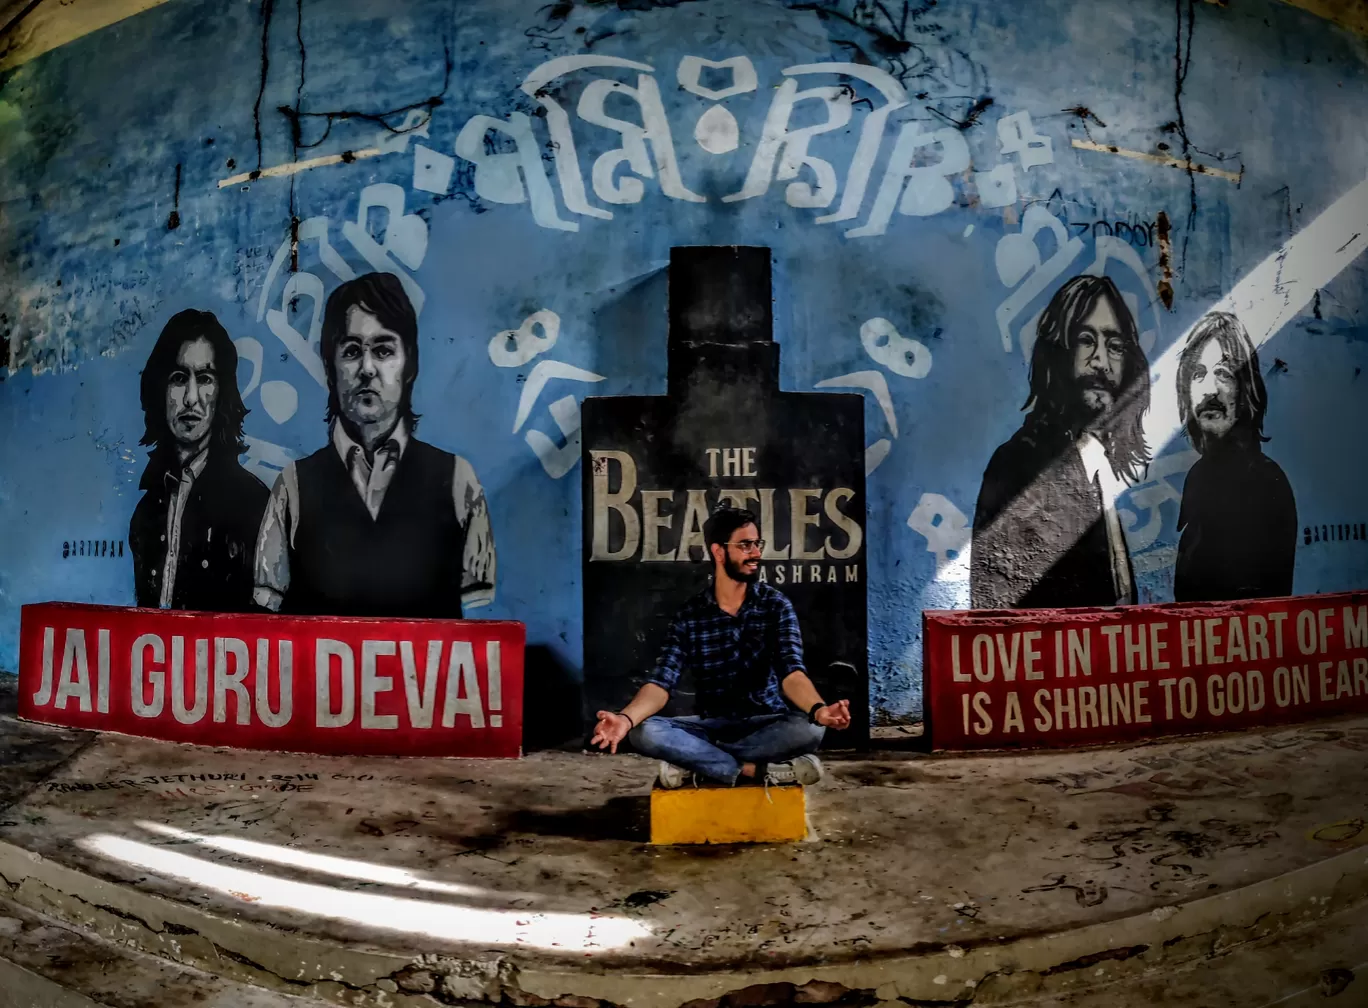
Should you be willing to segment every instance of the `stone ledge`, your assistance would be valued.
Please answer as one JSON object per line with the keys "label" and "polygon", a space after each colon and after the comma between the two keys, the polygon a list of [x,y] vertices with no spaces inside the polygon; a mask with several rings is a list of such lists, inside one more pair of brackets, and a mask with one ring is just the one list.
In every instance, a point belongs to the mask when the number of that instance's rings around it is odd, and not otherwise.
{"label": "stone ledge", "polygon": [[1368,850],[1355,849],[1293,872],[1210,897],[1079,928],[968,948],[950,945],[865,962],[676,975],[620,970],[609,973],[519,966],[502,954],[486,958],[428,955],[410,958],[315,940],[303,935],[225,917],[84,874],[0,841],[0,871],[14,901],[125,946],[268,989],[345,1005],[408,1008],[444,1003],[504,1003],[523,1006],[674,1008],[691,1003],[701,1008],[730,995],[729,1003],[753,1004],[866,1000],[918,1002],[993,1001],[1031,994],[1066,993],[1181,964],[1322,920],[1368,900]]}
{"label": "stone ledge", "polygon": [[20,905],[0,894],[0,1008],[99,1008],[106,1005],[128,1008],[290,1008],[321,1004],[237,983],[161,958],[116,945]]}

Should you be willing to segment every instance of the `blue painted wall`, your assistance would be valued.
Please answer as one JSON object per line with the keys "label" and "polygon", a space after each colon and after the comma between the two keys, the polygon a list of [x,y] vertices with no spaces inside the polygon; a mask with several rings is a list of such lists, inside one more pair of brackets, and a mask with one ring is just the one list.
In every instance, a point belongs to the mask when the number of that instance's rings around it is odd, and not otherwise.
{"label": "blue painted wall", "polygon": [[[1336,201],[1341,221],[1368,214],[1368,48],[1362,40],[1272,0],[1217,7],[1188,0],[958,0],[870,5],[850,0],[497,0],[283,0],[220,5],[173,0],[11,70],[0,83],[0,332],[10,350],[0,395],[0,669],[15,667],[20,604],[47,599],[132,603],[131,558],[120,554],[144,461],[137,375],[165,319],[187,306],[214,311],[239,343],[253,468],[269,484],[280,465],[323,444],[325,391],[280,332],[310,333],[311,285],[327,293],[343,274],[386,264],[421,289],[422,368],[415,397],[425,439],[469,458],[489,495],[499,559],[497,601],[477,615],[517,618],[571,670],[580,668],[579,473],[557,464],[564,435],[548,406],[566,396],[664,392],[665,265],[672,244],[739,243],[773,247],[783,386],[800,391],[848,374],[887,388],[891,417],[868,388],[871,700],[884,720],[919,714],[919,610],[967,604],[963,547],[986,459],[1019,426],[1028,370],[1020,336],[1061,281],[1097,263],[1132,299],[1156,377],[1156,401],[1174,398],[1158,361],[1191,324]],[[1270,395],[1266,449],[1292,481],[1301,522],[1294,590],[1303,593],[1364,587],[1368,542],[1328,527],[1367,522],[1368,260],[1357,237],[1337,248],[1293,244],[1287,274],[1254,290],[1252,315],[1276,321],[1260,352]],[[636,86],[641,73],[657,82],[681,182],[698,200],[671,198],[657,169],[637,202],[612,205],[595,189],[590,166],[623,136],[578,114],[583,89],[598,78]],[[737,202],[770,109],[786,79],[803,88],[848,86],[850,124],[812,137],[808,154],[831,165],[837,189],[829,207],[790,206],[783,177]],[[1150,478],[1123,501],[1142,600],[1171,600],[1178,500],[1192,449],[1155,410]],[[588,201],[612,218],[574,213],[548,132],[547,106],[518,86],[547,61],[578,54],[649,65],[576,69],[552,81],[544,95],[566,108]],[[849,192],[859,137],[888,96],[857,76],[784,71],[832,61],[862,63],[907,100],[878,131],[866,191],[852,219],[819,223]],[[522,366],[496,366],[489,345],[542,309],[559,317],[557,341]],[[878,206],[896,139],[905,124],[941,140],[919,147],[908,198],[881,223]],[[538,148],[519,175],[513,138],[475,133],[473,160],[457,156],[456,139],[474,116],[528,115]],[[603,378],[551,380],[515,432],[520,397],[534,366],[549,359]],[[346,151],[346,161],[220,186],[234,175]],[[728,152],[726,117],[704,150],[694,125],[717,104],[737,122],[737,148]],[[790,130],[825,122],[829,107],[811,99],[796,108]],[[1046,213],[1076,248],[1040,234],[1031,254],[1022,226],[1040,227]],[[615,93],[605,114],[640,124],[639,105]],[[1167,270],[1160,261],[1159,213],[1172,223]],[[729,63],[680,75],[685,56]],[[1162,163],[1187,156],[1220,175]],[[296,263],[290,249],[291,218],[301,221]],[[527,432],[544,433],[542,460]]]}

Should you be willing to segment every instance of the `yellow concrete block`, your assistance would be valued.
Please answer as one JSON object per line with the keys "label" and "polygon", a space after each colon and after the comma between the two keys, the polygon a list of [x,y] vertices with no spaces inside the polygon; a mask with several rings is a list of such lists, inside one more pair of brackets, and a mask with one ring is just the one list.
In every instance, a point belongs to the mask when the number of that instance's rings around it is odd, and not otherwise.
{"label": "yellow concrete block", "polygon": [[702,844],[786,842],[803,840],[807,832],[805,794],[802,785],[721,787],[695,787],[688,785],[677,789],[654,788],[651,797],[651,844]]}

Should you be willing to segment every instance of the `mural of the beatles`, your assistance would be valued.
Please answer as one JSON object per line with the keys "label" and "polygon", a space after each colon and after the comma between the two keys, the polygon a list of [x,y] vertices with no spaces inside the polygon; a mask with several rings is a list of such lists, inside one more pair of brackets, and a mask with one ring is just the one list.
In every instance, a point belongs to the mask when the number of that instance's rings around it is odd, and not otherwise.
{"label": "mural of the beatles", "polygon": [[134,567],[136,601],[138,606],[217,611],[243,611],[251,608],[253,589],[253,554],[268,492],[263,483],[239,465],[245,410],[237,384],[237,352],[225,329],[211,312],[186,310],[174,315],[165,325],[142,372],[140,389],[145,431],[140,443],[152,447],[139,487],[143,492],[130,521],[129,538]]}
{"label": "mural of the beatles", "polygon": [[415,438],[419,419],[410,402],[419,367],[417,315],[396,276],[373,272],[341,284],[328,298],[322,323],[320,351],[328,383],[328,443],[311,455],[285,467],[272,490],[257,545],[255,602],[267,608],[286,613],[460,618],[465,610],[490,603],[494,591],[495,553],[485,495],[468,461]]}
{"label": "mural of the beatles", "polygon": [[1139,342],[1136,323],[1112,279],[1087,274],[1065,281],[1041,315],[1031,358],[1026,416],[1020,429],[995,451],[984,473],[973,522],[971,561],[971,603],[974,608],[1101,606],[1135,603],[1136,587],[1129,552],[1115,506],[1117,496],[1146,470],[1150,456],[1141,424],[1150,402],[1149,367]]}
{"label": "mural of the beatles", "polygon": [[[151,448],[128,532],[139,606],[238,612],[258,606],[288,613],[458,618],[493,598],[496,558],[486,497],[468,461],[417,439],[412,393],[420,366],[417,317],[398,277],[372,272],[338,286],[325,305],[320,350],[328,383],[328,441],[320,450],[284,468],[271,491],[239,464],[246,411],[237,384],[237,351],[224,328],[210,311],[183,310],[166,323],[141,374],[142,444]],[[1030,363],[1026,416],[1019,430],[995,451],[984,473],[973,522],[970,604],[979,609],[1116,605],[1136,602],[1135,578],[1115,501],[1146,469],[1150,456],[1141,425],[1150,400],[1149,370],[1131,312],[1110,278],[1085,275],[1064,282],[1040,317]],[[1180,359],[1176,383],[1180,417],[1199,458],[1187,475],[1181,503],[1174,594],[1179,602],[1265,597],[1291,594],[1297,525],[1294,495],[1284,472],[1262,449],[1267,396],[1254,345],[1235,316],[1216,311],[1193,327]]]}
{"label": "mural of the beatles", "polygon": [[1214,311],[1203,318],[1190,332],[1177,371],[1178,405],[1188,438],[1201,456],[1186,475],[1178,523],[1180,536],[1175,573],[1175,601],[1207,601],[1291,595],[1298,521],[1293,491],[1282,469],[1261,450],[1267,398],[1256,350],[1236,316]]}

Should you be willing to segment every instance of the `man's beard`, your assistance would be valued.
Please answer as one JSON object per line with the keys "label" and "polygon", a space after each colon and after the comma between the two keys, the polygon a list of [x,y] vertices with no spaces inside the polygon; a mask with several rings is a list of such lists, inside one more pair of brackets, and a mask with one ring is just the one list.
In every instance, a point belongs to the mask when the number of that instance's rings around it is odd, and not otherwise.
{"label": "man's beard", "polygon": [[733,580],[744,583],[754,583],[758,580],[760,569],[758,562],[754,571],[749,573],[743,570],[740,564],[734,564],[729,556],[724,558],[724,570]]}
{"label": "man's beard", "polygon": [[1193,417],[1201,431],[1204,440],[1226,442],[1237,440],[1234,436],[1240,427],[1236,411],[1214,394],[1208,394],[1202,398],[1193,410]]}
{"label": "man's beard", "polygon": [[[1102,374],[1093,373],[1079,377],[1077,390],[1078,426],[1083,429],[1102,430],[1109,428],[1121,413],[1121,387]],[[1090,392],[1100,394],[1097,396],[1089,396]]]}
{"label": "man's beard", "polygon": [[1212,411],[1217,412],[1222,419],[1226,419],[1228,415],[1226,407],[1217,395],[1213,394],[1207,394],[1196,407],[1193,412],[1195,416],[1201,417],[1204,413]]}
{"label": "man's beard", "polygon": [[1120,388],[1105,375],[1096,373],[1091,373],[1080,378],[1078,383],[1080,395],[1089,391],[1106,392],[1110,398],[1110,403],[1097,412],[1114,408],[1120,397]]}

